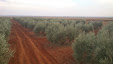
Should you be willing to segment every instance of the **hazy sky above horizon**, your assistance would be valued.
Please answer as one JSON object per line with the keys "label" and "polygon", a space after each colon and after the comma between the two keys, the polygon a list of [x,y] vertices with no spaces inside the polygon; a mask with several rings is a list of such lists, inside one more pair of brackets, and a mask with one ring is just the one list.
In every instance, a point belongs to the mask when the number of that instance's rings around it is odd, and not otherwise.
{"label": "hazy sky above horizon", "polygon": [[31,16],[29,15],[36,16],[112,16],[113,18],[113,0],[0,0],[0,15],[27,15]]}

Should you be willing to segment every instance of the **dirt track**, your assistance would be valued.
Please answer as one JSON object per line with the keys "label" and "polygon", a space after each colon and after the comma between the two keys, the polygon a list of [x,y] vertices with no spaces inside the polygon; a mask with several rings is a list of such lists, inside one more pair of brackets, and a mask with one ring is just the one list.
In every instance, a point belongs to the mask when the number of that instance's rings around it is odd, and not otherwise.
{"label": "dirt track", "polygon": [[37,47],[35,44],[36,43],[39,41],[35,41],[31,36],[30,33],[24,30],[23,27],[20,27],[22,26],[17,23],[18,22],[12,21],[13,22],[13,26],[12,31],[13,29],[13,35],[17,36],[16,37],[16,39],[14,43],[16,45],[15,48],[16,52],[14,56],[14,59],[13,57],[9,63],[10,64],[54,64],[52,63],[56,64],[54,63],[58,64],[58,62],[47,52],[42,48],[41,47],[41,46],[38,42],[37,46],[38,45]]}
{"label": "dirt track", "polygon": [[[43,46],[42,43],[48,41],[46,39],[42,38],[38,38],[34,37],[32,33],[29,32],[24,28],[17,22],[13,20],[12,19],[12,24],[13,24],[10,37],[9,43],[11,44],[11,48],[16,51],[13,58],[11,58],[9,64],[70,64],[70,62],[68,62],[68,60],[72,62],[75,60],[72,60],[72,57],[66,60],[65,59],[65,58],[69,58],[64,56],[63,56],[64,58],[65,61],[62,63],[58,61],[60,60],[58,60],[52,55],[56,55],[54,54],[56,53],[59,54],[56,52],[54,52],[54,53],[46,50]],[[68,53],[69,52],[69,50],[72,51],[68,48]],[[66,53],[64,51],[65,55]],[[63,54],[63,53],[59,53],[61,54]],[[73,54],[71,53],[69,53],[69,54]],[[64,59],[60,58],[58,59]],[[60,52],[62,52],[61,50]],[[42,39],[42,42],[41,41]],[[65,63],[66,62],[68,63]]]}

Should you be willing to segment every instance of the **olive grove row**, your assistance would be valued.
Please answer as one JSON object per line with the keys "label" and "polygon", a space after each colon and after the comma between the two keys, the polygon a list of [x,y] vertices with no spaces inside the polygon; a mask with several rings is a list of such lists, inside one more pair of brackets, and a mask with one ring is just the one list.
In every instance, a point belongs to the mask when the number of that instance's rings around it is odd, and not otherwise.
{"label": "olive grove row", "polygon": [[89,33],[85,34],[84,32],[79,35],[76,39],[73,44],[74,56],[76,59],[78,63],[78,64],[82,64],[84,62],[85,62],[84,64],[113,64],[113,22],[111,23],[110,23],[107,25],[102,27],[102,28],[95,37],[94,33]]}
{"label": "olive grove row", "polygon": [[[16,20],[24,26],[24,27],[32,29],[35,33],[39,34],[43,34],[42,35],[47,37],[49,41],[51,41],[53,43],[62,45],[67,42],[73,42],[72,47],[74,51],[74,56],[77,61],[78,64],[113,64],[113,23],[110,23],[104,26],[103,25],[102,21],[90,21],[88,22],[84,20],[73,20],[59,19],[55,19],[51,18],[53,19],[39,18],[30,18],[24,17],[26,18],[13,18]],[[98,33],[95,36],[94,30],[96,29],[100,29]]]}
{"label": "olive grove row", "polygon": [[85,20],[74,20],[58,19],[54,19],[38,18],[31,18],[25,17],[23,18],[13,18],[15,19],[25,27],[28,28],[32,29],[35,33],[39,34],[39,33],[43,35],[46,35],[49,41],[53,42],[51,43],[63,44],[68,40],[70,42],[74,40],[81,32],[85,32],[87,33],[92,31],[102,26],[102,21],[94,22],[96,21],[91,21],[87,23],[86,22]]}
{"label": "olive grove row", "polygon": [[11,25],[10,18],[4,18],[0,17],[0,64],[8,64],[9,60],[13,55],[13,53],[9,48],[10,45],[8,43],[8,37],[10,33]]}

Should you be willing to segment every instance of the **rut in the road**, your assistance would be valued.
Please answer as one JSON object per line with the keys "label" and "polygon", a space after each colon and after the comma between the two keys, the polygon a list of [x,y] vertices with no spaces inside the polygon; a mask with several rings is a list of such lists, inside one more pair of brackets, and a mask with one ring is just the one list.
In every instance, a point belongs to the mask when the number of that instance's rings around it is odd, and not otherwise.
{"label": "rut in the road", "polygon": [[[10,64],[59,64],[50,53],[46,51],[43,47],[40,42],[33,37],[32,37],[30,33],[26,31],[25,30],[19,23],[13,20],[12,21],[13,24],[10,37],[11,39],[9,41],[10,44],[12,44],[11,47],[13,49],[16,51],[13,58],[12,57],[9,63]],[[37,42],[37,46],[36,44]]]}

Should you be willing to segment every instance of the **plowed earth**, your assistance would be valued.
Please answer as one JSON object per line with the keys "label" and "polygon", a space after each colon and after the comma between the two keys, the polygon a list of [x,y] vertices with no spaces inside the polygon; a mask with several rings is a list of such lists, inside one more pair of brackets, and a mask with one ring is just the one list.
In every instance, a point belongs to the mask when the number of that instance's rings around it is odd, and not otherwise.
{"label": "plowed earth", "polygon": [[30,30],[23,27],[16,21],[15,20],[11,20],[13,25],[12,24],[12,28],[9,42],[11,45],[11,49],[14,50],[15,50],[15,52],[14,57],[11,58],[9,62],[9,64],[76,64],[76,63],[73,57],[72,56],[73,52],[71,48],[71,46],[65,46],[59,47],[49,46],[50,42],[49,43],[46,37],[41,38],[43,37],[38,37],[34,35],[34,33],[30,31]]}

